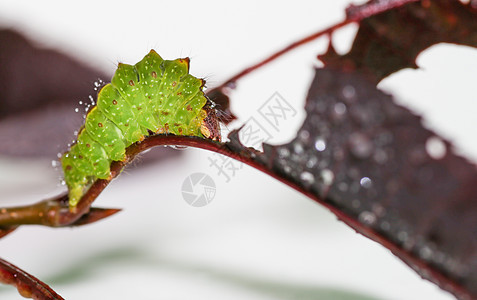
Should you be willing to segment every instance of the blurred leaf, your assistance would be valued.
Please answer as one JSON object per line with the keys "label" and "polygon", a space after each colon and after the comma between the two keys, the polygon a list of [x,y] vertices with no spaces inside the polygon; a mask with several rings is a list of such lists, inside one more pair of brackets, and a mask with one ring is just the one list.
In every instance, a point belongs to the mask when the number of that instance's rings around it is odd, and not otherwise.
{"label": "blurred leaf", "polygon": [[[55,159],[57,153],[66,151],[69,143],[75,139],[74,132],[79,130],[83,123],[84,105],[80,105],[79,100],[85,104],[90,102],[89,95],[96,99],[96,94],[94,82],[101,78],[110,78],[105,74],[55,50],[43,49],[37,47],[19,33],[8,29],[2,29],[0,33],[0,137],[0,155],[44,157]],[[179,152],[168,149],[159,149],[143,155],[138,165],[151,160],[180,155]],[[79,112],[74,112],[77,107]]]}
{"label": "blurred leaf", "polygon": [[[83,107],[78,104],[78,101],[89,102],[88,96],[94,93],[93,82],[100,77],[104,78],[105,74],[56,51],[38,48],[17,32],[8,29],[0,30],[0,134],[2,141],[0,148],[0,154],[23,156],[46,156],[54,159],[56,152],[65,150],[67,145],[73,138],[73,131],[78,129],[82,122]],[[79,106],[80,112],[74,113]]]}
{"label": "blurred leaf", "polygon": [[89,94],[93,93],[93,82],[100,77],[105,77],[104,73],[83,64],[57,51],[38,48],[17,32],[8,29],[0,30],[0,63],[1,67],[0,72],[0,119],[23,112],[35,110],[41,110],[50,105],[61,105],[67,103],[77,105],[79,100],[87,100]]}

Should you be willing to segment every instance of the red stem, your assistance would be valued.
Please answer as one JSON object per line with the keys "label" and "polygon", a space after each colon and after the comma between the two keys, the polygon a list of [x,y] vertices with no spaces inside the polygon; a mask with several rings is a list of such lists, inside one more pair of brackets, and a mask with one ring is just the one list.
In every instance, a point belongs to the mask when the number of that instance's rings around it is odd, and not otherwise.
{"label": "red stem", "polygon": [[336,30],[344,26],[354,22],[358,22],[364,19],[401,6],[412,2],[416,2],[421,0],[380,0],[356,6],[352,4],[346,9],[346,19],[339,23],[305,37],[289,45],[274,53],[265,59],[255,64],[244,69],[224,82],[213,90],[220,90],[224,93],[224,88],[235,88],[237,81],[241,78],[273,61],[287,53],[297,48],[315,40],[324,35],[330,35]]}
{"label": "red stem", "polygon": [[221,90],[226,87],[229,87],[235,85],[236,81],[254,71],[278,58],[294,49],[306,44],[326,34],[331,34],[335,30],[348,24],[355,21],[353,20],[346,20],[320,31],[312,34],[301,39],[297,41],[274,53],[267,58],[251,66],[246,68],[232,77],[216,88]]}
{"label": "red stem", "polygon": [[[189,137],[169,135],[159,135],[146,138],[143,142],[130,146],[127,150],[127,160],[119,162],[114,162],[111,167],[111,171],[114,177],[118,175],[122,168],[132,160],[138,154],[143,151],[156,146],[167,145],[173,145],[188,146],[207,150],[222,154],[242,162],[259,170],[284,183],[329,209],[333,213],[341,220],[354,229],[371,239],[381,244],[390,250],[407,264],[427,271],[432,281],[441,283],[438,285],[457,295],[472,297],[464,288],[421,260],[372,229],[363,225],[359,221],[352,218],[337,208],[333,206],[329,202],[319,198],[314,194],[303,190],[300,186],[277,174],[272,172],[268,167],[260,163],[252,157],[260,153],[253,149],[244,148],[239,153],[230,148],[230,144],[224,144],[196,137]],[[55,218],[56,222],[56,226],[65,226],[74,223],[80,218],[82,214],[88,211],[91,204],[100,192],[109,184],[109,180],[97,180],[80,201],[75,211],[70,211],[66,208],[53,210],[57,214]]]}

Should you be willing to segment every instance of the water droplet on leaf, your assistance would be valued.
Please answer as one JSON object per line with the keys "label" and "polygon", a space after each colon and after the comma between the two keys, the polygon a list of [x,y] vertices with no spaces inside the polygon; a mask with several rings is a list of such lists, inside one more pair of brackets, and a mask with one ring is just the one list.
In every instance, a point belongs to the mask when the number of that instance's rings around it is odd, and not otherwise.
{"label": "water droplet on leaf", "polygon": [[297,154],[302,154],[304,151],[303,145],[300,143],[295,143],[294,146],[294,152]]}
{"label": "water droplet on leaf", "polygon": [[372,187],[372,181],[371,179],[367,177],[364,177],[360,179],[360,185],[364,188],[368,188]]}
{"label": "water droplet on leaf", "polygon": [[321,138],[318,138],[315,142],[315,148],[316,150],[321,152],[325,150],[326,148],[326,143],[324,139],[320,137]]}
{"label": "water droplet on leaf", "polygon": [[334,111],[336,115],[341,116],[345,114],[347,109],[345,104],[341,102],[339,102],[334,105]]}
{"label": "water droplet on leaf", "polygon": [[324,184],[328,186],[331,185],[334,179],[334,174],[331,170],[327,169],[323,169],[325,170],[322,170],[320,175],[321,175],[322,180]]}
{"label": "water droplet on leaf", "polygon": [[361,223],[368,225],[373,225],[376,221],[376,217],[372,212],[366,211],[364,211],[360,213],[358,218]]}
{"label": "water droplet on leaf", "polygon": [[447,151],[445,143],[439,138],[435,136],[432,136],[426,140],[425,149],[429,156],[435,159],[441,159],[445,156]]}
{"label": "water droplet on leaf", "polygon": [[349,141],[351,149],[352,154],[356,157],[362,159],[368,158],[372,153],[373,151],[373,145],[371,141],[365,134],[359,133],[354,133],[349,137]]}
{"label": "water droplet on leaf", "polygon": [[300,174],[300,178],[304,183],[309,184],[313,184],[315,180],[315,179],[312,173],[305,171]]}
{"label": "water droplet on leaf", "polygon": [[347,85],[343,88],[342,93],[345,99],[350,100],[354,100],[352,99],[356,96],[356,92],[354,87],[350,85]]}
{"label": "water droplet on leaf", "polygon": [[308,168],[312,168],[316,165],[318,160],[317,158],[313,156],[313,157],[310,158],[306,163],[306,167]]}
{"label": "water droplet on leaf", "polygon": [[278,154],[280,158],[285,158],[289,156],[290,155],[290,151],[286,148],[279,148],[278,150]]}

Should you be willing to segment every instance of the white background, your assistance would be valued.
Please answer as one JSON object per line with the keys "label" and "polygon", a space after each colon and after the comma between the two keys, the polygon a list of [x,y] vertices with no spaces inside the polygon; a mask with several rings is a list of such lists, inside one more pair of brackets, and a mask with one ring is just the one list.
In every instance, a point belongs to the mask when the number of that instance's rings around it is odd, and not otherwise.
{"label": "white background", "polygon": [[[183,157],[125,172],[99,196],[96,205],[125,208],[122,213],[94,225],[73,229],[54,229],[38,227],[24,227],[0,241],[0,256],[44,280],[67,299],[369,299],[453,299],[450,295],[421,278],[381,246],[356,233],[340,222],[328,211],[302,195],[253,169],[243,166],[228,183],[207,163],[212,154],[201,150],[187,149]],[[287,3],[244,1],[229,3],[222,1],[186,1],[176,2],[146,1],[84,1],[74,4],[64,1],[0,1],[0,25],[20,30],[43,47],[58,49],[112,74],[117,62],[136,63],[153,47],[166,59],[191,56],[191,74],[206,78],[209,87],[215,86],[242,69],[297,39],[338,22],[344,18],[343,10],[350,1],[291,1]],[[458,151],[477,158],[475,80],[477,72],[477,50],[440,44],[423,53],[417,61],[423,70],[404,70],[383,81],[379,87],[395,92],[400,103],[406,103],[425,116],[426,125],[458,144]],[[257,114],[257,110],[276,91],[300,112],[274,132],[272,142],[279,143],[290,140],[304,118],[301,108],[316,65],[316,54],[323,52],[327,43],[324,38],[293,52],[241,81],[232,99],[233,108],[242,122]],[[33,202],[55,194],[63,188],[57,185],[59,173],[51,167],[51,160],[25,160],[0,157],[0,206]],[[191,207],[183,201],[180,191],[183,180],[194,171],[210,174],[217,185],[217,193],[211,205],[200,208]],[[356,27],[349,26],[336,34],[334,41],[337,49],[342,52],[348,49]],[[22,299],[13,288],[1,286],[0,299]]]}

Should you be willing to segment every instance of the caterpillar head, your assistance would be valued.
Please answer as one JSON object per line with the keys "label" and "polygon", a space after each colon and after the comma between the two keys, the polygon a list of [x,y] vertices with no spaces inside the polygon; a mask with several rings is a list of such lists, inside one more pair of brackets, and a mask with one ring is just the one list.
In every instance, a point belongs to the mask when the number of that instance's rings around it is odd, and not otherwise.
{"label": "caterpillar head", "polygon": [[204,113],[205,111],[206,116],[201,123],[200,130],[204,137],[216,141],[221,141],[220,127],[214,103],[212,101],[208,100],[206,105],[203,108]]}

